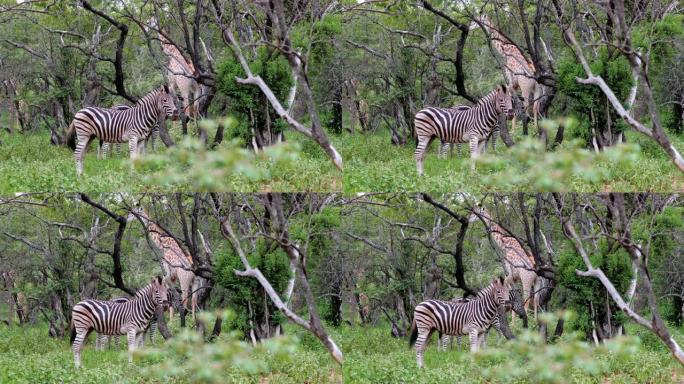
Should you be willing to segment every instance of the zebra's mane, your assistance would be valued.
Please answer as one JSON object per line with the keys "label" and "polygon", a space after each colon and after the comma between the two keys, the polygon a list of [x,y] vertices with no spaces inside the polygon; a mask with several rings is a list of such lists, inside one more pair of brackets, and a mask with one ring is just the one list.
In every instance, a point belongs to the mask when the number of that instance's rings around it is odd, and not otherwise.
{"label": "zebra's mane", "polygon": [[161,93],[163,92],[163,86],[154,89],[150,92],[138,100],[134,105],[134,107],[136,107],[140,106],[146,102],[154,99]]}
{"label": "zebra's mane", "polygon": [[498,282],[498,278],[492,282],[486,287],[479,291],[476,295],[476,299],[480,299],[490,295],[494,288],[494,285]]}
{"label": "zebra's mane", "polygon": [[153,283],[150,283],[148,284],[139,290],[135,293],[134,298],[140,298],[146,296],[151,290]]}
{"label": "zebra's mane", "polygon": [[476,104],[476,106],[483,106],[489,103],[493,100],[495,96],[498,91],[498,87],[497,89],[495,89],[485,96],[480,99]]}

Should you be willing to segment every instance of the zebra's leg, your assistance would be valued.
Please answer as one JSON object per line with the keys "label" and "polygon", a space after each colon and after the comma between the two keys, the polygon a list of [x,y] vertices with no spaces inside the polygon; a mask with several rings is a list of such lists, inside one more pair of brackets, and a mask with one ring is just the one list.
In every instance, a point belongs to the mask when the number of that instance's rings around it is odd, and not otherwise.
{"label": "zebra's leg", "polygon": [[479,334],[478,339],[478,347],[482,349],[483,348],[486,346],[486,340],[488,335],[489,329],[488,329],[483,332]]}
{"label": "zebra's leg", "polygon": [[144,348],[144,341],[145,331],[141,332],[138,332],[136,335],[136,346],[140,348]]}
{"label": "zebra's leg", "polygon": [[84,340],[88,333],[87,330],[80,329],[76,329],[76,336],[73,343],[72,348],[74,355],[75,368],[80,368],[81,364],[80,358],[80,354]]}
{"label": "zebra's leg", "polygon": [[99,333],[98,333],[96,338],[95,349],[96,351],[100,351],[103,350],[103,345],[105,341],[104,338],[105,336]]}
{"label": "zebra's leg", "polygon": [[150,339],[151,344],[156,344],[155,341],[156,340],[155,337],[157,329],[157,324],[156,320],[153,319],[153,320],[150,325],[149,331]]}
{"label": "zebra's leg", "polygon": [[[129,146],[129,155],[131,160],[135,160],[138,156],[137,149],[138,137],[134,135],[130,137],[128,142]],[[132,162],[131,164],[131,168],[133,166]]]}
{"label": "zebra's leg", "polygon": [[475,170],[475,161],[479,156],[478,147],[479,149],[479,142],[478,138],[474,135],[471,137],[469,141],[469,145],[471,153],[470,156],[472,161],[471,164],[471,170]]}
{"label": "zebra's leg", "polygon": [[83,175],[83,160],[89,143],[91,139],[90,136],[81,136],[77,134],[77,144],[74,153],[76,164],[77,177]]}
{"label": "zebra's leg", "polygon": [[461,352],[462,348],[462,337],[463,336],[459,335],[457,337],[456,335],[457,341],[457,343],[459,352]]}
{"label": "zebra's leg", "polygon": [[437,351],[440,352],[441,350],[443,335],[440,331],[438,334],[437,343]]}
{"label": "zebra's leg", "polygon": [[425,348],[427,343],[427,341],[432,332],[425,328],[418,328],[418,334],[415,345],[416,351],[416,355],[417,363],[419,368],[423,368],[424,363],[423,354]]}
{"label": "zebra's leg", "polygon": [[442,350],[443,352],[447,352],[447,345],[449,342],[451,338],[449,335],[443,335],[442,338]]}
{"label": "zebra's leg", "polygon": [[152,149],[155,153],[157,150],[157,141],[159,134],[159,129],[158,127],[154,127],[151,133]]}
{"label": "zebra's leg", "polygon": [[114,147],[115,147],[115,152],[118,157],[120,155],[122,151],[121,147],[121,143],[116,143]]}
{"label": "zebra's leg", "polygon": [[414,156],[415,156],[416,162],[417,171],[419,176],[422,176],[424,172],[424,164],[423,164],[427,150],[430,144],[434,137],[419,136],[418,140],[419,140]]}
{"label": "zebra's leg", "polygon": [[133,354],[136,348],[137,334],[136,330],[134,327],[130,327],[127,333],[128,350],[129,354],[129,364],[133,364]]}
{"label": "zebra's leg", "polygon": [[471,349],[470,347],[471,352],[476,352],[478,349],[478,332],[475,328],[469,332],[470,344]]}
{"label": "zebra's leg", "polygon": [[496,145],[497,139],[500,133],[500,129],[497,125],[492,132],[491,138],[492,142],[492,151],[495,152],[496,152]]}
{"label": "zebra's leg", "polygon": [[441,159],[446,159],[446,155],[448,148],[448,143],[442,140],[438,149],[438,158]]}
{"label": "zebra's leg", "polygon": [[103,151],[105,143],[100,139],[98,144],[97,151],[97,157],[98,159],[102,159],[103,157]]}
{"label": "zebra's leg", "polygon": [[458,143],[456,144],[457,148],[457,154],[460,159],[462,156],[462,143]]}

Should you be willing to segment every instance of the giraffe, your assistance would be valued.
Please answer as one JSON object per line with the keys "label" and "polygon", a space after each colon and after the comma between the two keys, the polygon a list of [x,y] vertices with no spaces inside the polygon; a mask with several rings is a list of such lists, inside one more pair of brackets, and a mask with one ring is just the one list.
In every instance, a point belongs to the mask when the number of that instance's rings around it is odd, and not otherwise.
{"label": "giraffe", "polygon": [[[195,319],[195,311],[197,304],[197,299],[196,286],[199,282],[192,270],[193,262],[191,257],[171,235],[149,218],[148,212],[143,208],[137,208],[129,215],[129,219],[134,219],[136,215],[141,219],[146,229],[150,239],[162,252],[162,266],[165,277],[170,281],[178,281],[181,289],[181,304],[187,308],[188,298],[191,294],[191,304],[190,308],[193,320]],[[173,306],[169,306],[170,316],[173,317]]]}
{"label": "giraffe", "polygon": [[[163,53],[168,59],[166,76],[170,87],[179,95],[185,115],[193,119],[196,124],[199,112],[199,97],[204,91],[203,86],[199,85],[194,78],[195,68],[192,62],[186,59],[179,49],[161,33],[157,33],[161,43]],[[175,129],[175,120],[173,123]]]}
{"label": "giraffe", "polygon": [[[526,57],[524,53],[495,27],[487,15],[483,15],[476,18],[472,25],[473,29],[480,25],[485,29],[494,48],[505,60],[504,70],[504,74],[509,87],[513,89],[519,89],[522,97],[523,112],[527,114],[530,106],[530,100],[532,100],[532,113],[534,121],[534,125],[537,126],[537,118],[539,114],[540,100],[542,89],[541,85],[537,83],[534,77],[536,70],[534,63]],[[516,119],[515,114],[512,121],[511,131],[515,131]]]}
{"label": "giraffe", "polygon": [[520,280],[522,287],[522,292],[525,312],[527,313],[531,299],[536,320],[537,316],[537,296],[534,291],[538,276],[534,270],[536,264],[532,255],[524,248],[520,242],[507,231],[491,219],[490,213],[483,207],[476,207],[470,220],[475,220],[479,216],[484,223],[493,241],[504,253],[504,267],[507,277],[512,277],[512,280]]}

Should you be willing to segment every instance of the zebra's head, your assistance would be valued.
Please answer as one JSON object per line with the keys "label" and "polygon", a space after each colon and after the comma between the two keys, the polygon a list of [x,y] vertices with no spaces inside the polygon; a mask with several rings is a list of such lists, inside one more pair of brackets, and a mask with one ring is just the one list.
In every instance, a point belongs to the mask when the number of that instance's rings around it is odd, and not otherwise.
{"label": "zebra's head", "polygon": [[172,92],[170,90],[166,84],[160,89],[158,100],[159,106],[158,104],[159,110],[163,111],[166,117],[176,121],[179,117],[179,112],[177,100],[176,95]]}
{"label": "zebra's head", "polygon": [[496,104],[496,111],[497,113],[505,115],[508,119],[512,119],[514,116],[514,111],[512,103],[511,91],[510,87],[502,84],[497,88],[495,96]]}
{"label": "zebra's head", "polygon": [[501,275],[493,282],[493,290],[494,298],[497,304],[501,305],[505,305],[510,302],[510,284],[507,277],[505,280]]}
{"label": "zebra's head", "polygon": [[165,281],[161,276],[156,276],[152,281],[151,285],[152,289],[152,294],[154,303],[158,306],[168,307],[169,303],[169,295],[167,286]]}

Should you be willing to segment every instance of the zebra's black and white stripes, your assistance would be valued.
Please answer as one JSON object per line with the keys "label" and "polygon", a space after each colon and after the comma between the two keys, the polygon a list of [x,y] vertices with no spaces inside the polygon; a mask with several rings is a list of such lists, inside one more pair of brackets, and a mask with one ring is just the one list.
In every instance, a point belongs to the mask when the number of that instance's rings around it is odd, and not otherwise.
{"label": "zebra's black and white stripes", "polygon": [[[106,335],[127,335],[129,353],[133,351],[139,343],[140,337],[155,314],[156,306],[168,304],[168,292],[165,283],[161,277],[155,277],[152,282],[137,292],[135,296],[126,302],[118,303],[108,301],[88,300],[82,301],[75,305],[72,311],[71,340],[76,368],[80,367],[80,353],[84,340],[91,331]],[[132,355],[129,355],[129,362],[132,363]]]}
{"label": "zebra's black and white stripes", "polygon": [[414,311],[414,317],[411,330],[410,345],[415,345],[417,362],[419,367],[423,367],[423,353],[430,336],[435,330],[446,335],[469,335],[470,339],[471,351],[476,351],[478,346],[478,335],[486,330],[497,316],[499,306],[505,304],[509,299],[509,282],[500,277],[478,293],[476,298],[468,302],[456,304],[449,301],[431,300],[425,301],[417,305]]}
{"label": "zebra's black and white stripes", "polygon": [[414,122],[418,143],[415,153],[417,170],[419,175],[423,175],[423,162],[429,145],[435,137],[444,142],[453,143],[470,143],[471,158],[475,159],[479,156],[482,146],[486,141],[498,121],[499,115],[503,114],[510,118],[512,114],[511,96],[509,91],[502,85],[484,97],[475,105],[467,109],[455,108],[448,109],[431,107],[425,108],[416,114]]}
{"label": "zebra's black and white stripes", "polygon": [[[506,304],[506,312],[499,313],[492,322],[487,330],[485,330],[479,343],[479,347],[483,347],[483,342],[486,340],[488,332],[493,328],[497,330],[502,335],[506,336],[503,328],[501,324],[506,322],[506,320],[502,318],[509,309],[519,316],[523,320],[525,329],[527,326],[527,317],[520,289],[509,289],[510,307]],[[448,335],[443,335],[440,333],[437,345],[437,349],[446,352],[448,343],[449,345],[452,337]],[[452,299],[451,302],[457,304],[461,304],[475,299],[472,297],[461,297]],[[461,349],[461,335],[456,336],[459,352]]]}
{"label": "zebra's black and white stripes", "polygon": [[151,130],[157,123],[159,117],[162,113],[173,120],[178,118],[178,110],[175,95],[170,93],[168,87],[164,86],[154,90],[142,98],[131,108],[123,110],[116,110],[92,107],[85,108],[76,113],[67,133],[67,142],[74,151],[75,155],[77,174],[81,175],[83,171],[83,159],[89,143],[95,136],[105,143],[119,143],[128,142],[130,158],[136,158],[138,141],[147,137]]}
{"label": "zebra's black and white stripes", "polygon": [[[114,338],[116,348],[119,349],[120,343],[120,335],[111,336],[103,334],[98,333],[96,341],[96,350],[103,350],[110,342],[112,337]],[[155,341],[155,337],[157,330],[157,323],[155,318],[152,318],[148,327],[145,331],[143,336],[141,339],[141,344],[138,346],[143,348],[145,336],[149,334],[150,341],[153,345]],[[111,300],[110,302],[115,303],[123,303],[127,302],[131,299],[127,297],[120,297]]]}

